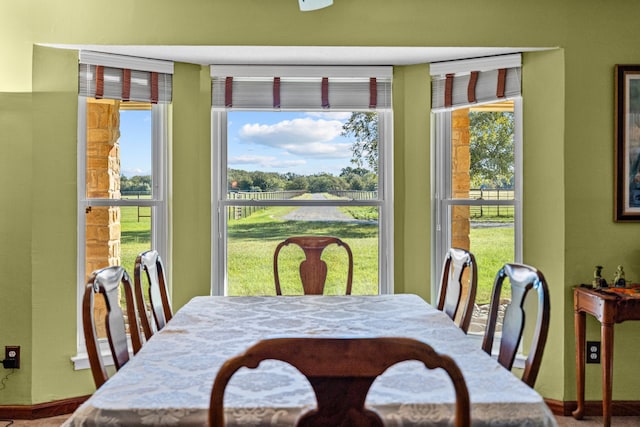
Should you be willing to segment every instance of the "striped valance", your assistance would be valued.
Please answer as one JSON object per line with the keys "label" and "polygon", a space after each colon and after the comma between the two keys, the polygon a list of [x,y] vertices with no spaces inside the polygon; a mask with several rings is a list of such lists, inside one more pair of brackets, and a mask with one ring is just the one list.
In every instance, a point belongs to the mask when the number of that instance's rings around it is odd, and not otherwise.
{"label": "striped valance", "polygon": [[520,54],[499,57],[483,58],[475,60],[453,61],[444,63],[432,64],[431,68],[432,82],[432,107],[433,111],[468,107],[473,105],[496,102],[501,100],[510,99],[521,95],[521,77]]}
{"label": "striped valance", "polygon": [[241,109],[264,110],[282,109],[293,110],[378,110],[391,108],[391,72],[384,67],[348,67],[338,70],[334,67],[259,67],[251,68],[241,67],[229,68],[220,66],[212,67],[212,107],[219,109]]}
{"label": "striped valance", "polygon": [[172,76],[173,68],[172,64],[168,65],[165,61],[153,61],[136,58],[131,58],[92,53],[81,53],[79,71],[79,95],[90,97],[154,103],[170,103],[172,99]]}

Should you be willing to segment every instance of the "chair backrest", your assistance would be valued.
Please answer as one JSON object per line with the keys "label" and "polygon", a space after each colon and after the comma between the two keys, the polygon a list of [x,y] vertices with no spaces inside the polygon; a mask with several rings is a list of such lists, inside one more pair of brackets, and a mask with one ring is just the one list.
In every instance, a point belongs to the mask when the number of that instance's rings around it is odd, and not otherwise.
{"label": "chair backrest", "polygon": [[[134,275],[136,298],[141,323],[146,339],[149,339],[155,331],[161,330],[172,317],[172,309],[166,283],[165,270],[160,256],[156,250],[149,250],[138,255],[135,260]],[[152,327],[149,321],[149,317],[144,298],[142,271],[146,273],[148,288],[148,297],[154,322]]]}
{"label": "chair backrest", "polygon": [[303,286],[304,294],[312,294],[314,295],[323,294],[327,275],[327,263],[321,259],[322,252],[328,245],[335,244],[345,249],[348,256],[348,267],[346,291],[346,295],[350,295],[352,286],[353,274],[353,256],[350,247],[344,242],[338,238],[327,236],[298,236],[289,238],[277,245],[274,255],[274,273],[276,292],[277,296],[282,294],[280,282],[278,262],[280,252],[283,247],[292,244],[299,246],[304,252],[306,259],[301,262],[299,269],[301,281]]}
{"label": "chair backrest", "polygon": [[521,380],[533,388],[540,366],[549,328],[550,310],[550,299],[547,283],[542,273],[533,267],[520,264],[506,264],[497,273],[493,287],[489,313],[482,346],[484,351],[491,354],[495,334],[503,284],[504,280],[508,277],[511,287],[511,300],[504,313],[498,358],[498,362],[506,368],[511,370],[521,341],[526,319],[524,305],[527,294],[532,289],[538,293],[537,306],[537,318],[533,337]]}
{"label": "chair backrest", "polygon": [[137,316],[136,305],[133,294],[133,288],[128,275],[124,268],[119,266],[111,266],[93,272],[88,280],[83,299],[83,326],[86,346],[93,377],[97,388],[101,386],[109,377],[100,353],[100,348],[97,335],[94,309],[95,293],[103,294],[106,308],[105,321],[107,336],[115,367],[118,371],[129,359],[129,354],[127,342],[127,330],[123,313],[120,306],[118,291],[120,284],[123,284],[130,335],[134,354],[139,351],[143,343]]}
{"label": "chair backrest", "polygon": [[467,271],[466,282],[467,293],[463,310],[459,323],[459,327],[466,333],[471,322],[476,295],[477,285],[477,267],[474,255],[470,252],[466,250],[457,248],[449,248],[444,262],[440,285],[439,296],[437,308],[447,314],[451,319],[455,321],[461,305],[463,290],[465,287],[463,283],[465,270]]}
{"label": "chair backrest", "polygon": [[365,408],[365,400],[369,389],[374,380],[392,365],[407,360],[421,361],[429,369],[442,368],[451,378],[456,397],[455,427],[470,426],[470,407],[468,391],[460,369],[450,357],[436,352],[428,344],[409,338],[382,338],[277,338],[260,341],[240,355],[227,360],[218,371],[212,390],[209,415],[210,426],[222,427],[224,423],[223,399],[226,385],[235,372],[242,367],[257,368],[261,361],[270,359],[283,361],[293,366],[306,376],[316,395],[317,407],[301,415],[296,426],[336,426],[340,425],[379,426],[384,425],[377,413]]}

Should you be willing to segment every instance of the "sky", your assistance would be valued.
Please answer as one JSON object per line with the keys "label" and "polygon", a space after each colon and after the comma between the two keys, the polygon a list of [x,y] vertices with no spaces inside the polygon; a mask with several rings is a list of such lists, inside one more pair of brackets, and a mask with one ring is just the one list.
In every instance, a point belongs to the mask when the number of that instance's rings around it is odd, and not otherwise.
{"label": "sky", "polygon": [[151,175],[151,110],[120,110],[120,142],[121,174],[129,178],[136,175],[142,176],[147,175]]}
{"label": "sky", "polygon": [[343,168],[351,165],[350,139],[341,136],[343,123],[351,116],[351,112],[308,112],[256,112],[234,111],[228,113],[228,168],[252,171],[256,170],[282,173],[291,172],[302,175],[307,175],[323,172],[338,175]]}
{"label": "sky", "polygon": [[[351,115],[349,112],[261,112],[233,111],[228,113],[228,167],[241,170],[285,173],[290,172],[302,175],[307,175],[324,172],[337,175],[347,166],[356,167],[351,162],[350,139],[342,136],[342,126]],[[143,111],[121,110],[120,129],[121,174],[128,177],[151,174],[151,111]]]}

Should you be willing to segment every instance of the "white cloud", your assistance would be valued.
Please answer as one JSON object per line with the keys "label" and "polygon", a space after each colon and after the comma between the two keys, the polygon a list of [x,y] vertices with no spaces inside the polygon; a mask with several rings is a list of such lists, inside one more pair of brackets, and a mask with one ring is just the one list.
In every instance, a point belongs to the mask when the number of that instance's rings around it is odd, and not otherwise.
{"label": "white cloud", "polygon": [[307,117],[281,121],[273,125],[259,124],[245,124],[239,132],[239,136],[245,143],[261,145],[284,150],[286,153],[299,156],[323,158],[350,158],[349,144],[334,142],[336,138],[340,136],[342,131],[342,122],[338,120],[315,119]]}
{"label": "white cloud", "polygon": [[343,121],[346,120],[351,117],[352,113],[350,112],[307,112],[307,115],[311,117],[316,117],[330,119]]}
{"label": "white cloud", "polygon": [[242,165],[254,165],[260,168],[287,168],[300,166],[304,166],[307,162],[304,160],[284,160],[269,156],[240,155],[231,157],[228,160],[228,165],[232,167]]}
{"label": "white cloud", "polygon": [[331,144],[319,143],[309,143],[304,145],[298,144],[291,144],[283,145],[281,148],[292,154],[303,156],[318,158],[348,158],[351,156],[349,144],[339,144],[335,143]]}
{"label": "white cloud", "polygon": [[140,168],[130,167],[125,167],[121,168],[121,175],[125,176],[129,178],[133,177],[134,176],[144,176],[151,175],[151,171],[149,170],[144,170]]}

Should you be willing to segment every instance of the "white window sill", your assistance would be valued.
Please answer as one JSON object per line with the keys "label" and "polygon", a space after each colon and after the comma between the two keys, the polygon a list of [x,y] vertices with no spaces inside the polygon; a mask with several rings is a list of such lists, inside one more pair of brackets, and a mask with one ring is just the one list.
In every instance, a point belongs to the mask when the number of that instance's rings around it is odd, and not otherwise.
{"label": "white window sill", "polygon": [[[90,366],[87,352],[80,352],[75,356],[71,357],[71,360],[74,365],[74,370],[79,370],[90,369]],[[101,354],[103,362],[105,366],[113,366],[113,360],[111,354],[109,350],[105,351],[107,352],[102,351]]]}
{"label": "white window sill", "polygon": [[[74,370],[79,370],[90,369],[90,365],[88,355],[85,348],[79,348],[77,353],[75,356],[71,357],[71,361],[74,365]],[[113,366],[114,364],[112,355],[107,340],[103,338],[104,339],[99,339],[100,353],[104,366]],[[129,335],[127,339],[129,351],[129,358],[133,357],[132,348]]]}

